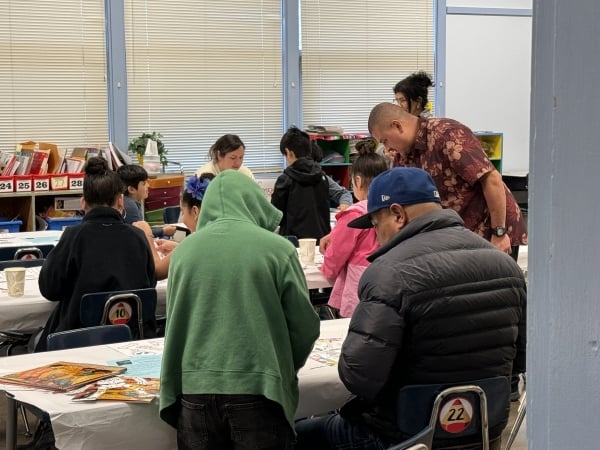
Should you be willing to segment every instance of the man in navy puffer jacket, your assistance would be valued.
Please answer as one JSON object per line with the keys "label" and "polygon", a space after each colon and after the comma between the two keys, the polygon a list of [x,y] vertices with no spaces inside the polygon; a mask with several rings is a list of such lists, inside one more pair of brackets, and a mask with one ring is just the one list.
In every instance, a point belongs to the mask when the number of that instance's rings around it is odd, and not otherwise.
{"label": "man in navy puffer jacket", "polygon": [[[339,414],[297,422],[298,449],[336,449],[351,444],[353,449],[384,449],[404,438],[396,430],[396,399],[398,390],[405,385],[468,381],[525,372],[526,284],[521,270],[512,258],[464,227],[461,219],[455,211],[442,209],[435,184],[427,173],[417,168],[395,168],[378,175],[371,184],[368,199],[368,213],[348,225],[357,228],[375,227],[380,248],[368,258],[372,263],[363,274],[359,284],[359,304],[352,317],[348,335],[344,342],[339,363],[339,375],[344,384],[356,397],[344,406]],[[494,439],[503,431],[491,429],[489,438]]]}

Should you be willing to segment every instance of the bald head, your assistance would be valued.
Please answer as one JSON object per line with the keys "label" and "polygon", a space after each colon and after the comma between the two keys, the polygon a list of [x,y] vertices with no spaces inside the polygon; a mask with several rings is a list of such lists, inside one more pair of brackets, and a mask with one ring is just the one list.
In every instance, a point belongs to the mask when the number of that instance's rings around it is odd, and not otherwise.
{"label": "bald head", "polygon": [[412,115],[399,106],[388,102],[377,104],[372,110],[369,116],[368,125],[369,132],[373,135],[373,128],[390,123],[394,120],[398,120],[402,121],[411,116]]}
{"label": "bald head", "polygon": [[386,155],[395,159],[398,155],[405,156],[410,152],[414,145],[419,125],[419,118],[402,109],[400,106],[389,103],[380,103],[373,108],[370,114],[368,123],[369,133],[384,146]]}

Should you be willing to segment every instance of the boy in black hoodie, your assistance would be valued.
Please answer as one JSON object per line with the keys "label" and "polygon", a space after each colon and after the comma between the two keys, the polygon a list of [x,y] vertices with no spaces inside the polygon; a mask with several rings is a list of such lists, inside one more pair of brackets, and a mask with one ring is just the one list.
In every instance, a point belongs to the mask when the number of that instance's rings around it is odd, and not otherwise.
{"label": "boy in black hoodie", "polygon": [[319,164],[311,158],[311,144],[308,134],[295,127],[291,127],[283,136],[280,143],[280,151],[286,158],[287,166],[282,175],[277,179],[271,201],[274,206],[283,212],[279,233],[284,236],[293,235],[299,238],[314,238],[318,240],[330,232],[329,189],[326,177]]}

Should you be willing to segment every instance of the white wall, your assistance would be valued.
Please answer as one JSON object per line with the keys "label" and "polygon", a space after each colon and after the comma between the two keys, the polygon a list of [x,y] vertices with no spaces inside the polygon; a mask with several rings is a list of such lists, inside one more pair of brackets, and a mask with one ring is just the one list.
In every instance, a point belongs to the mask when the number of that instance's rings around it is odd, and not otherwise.
{"label": "white wall", "polygon": [[[529,168],[530,126],[531,46],[531,34],[532,18],[527,16],[448,14],[446,18],[446,81],[445,88],[446,102],[445,115],[463,122],[475,131],[495,131],[504,133],[504,147],[503,172],[527,172]],[[463,0],[446,3],[451,12],[453,7],[469,8],[474,12],[489,12],[489,8],[531,9],[531,1],[471,1]]]}

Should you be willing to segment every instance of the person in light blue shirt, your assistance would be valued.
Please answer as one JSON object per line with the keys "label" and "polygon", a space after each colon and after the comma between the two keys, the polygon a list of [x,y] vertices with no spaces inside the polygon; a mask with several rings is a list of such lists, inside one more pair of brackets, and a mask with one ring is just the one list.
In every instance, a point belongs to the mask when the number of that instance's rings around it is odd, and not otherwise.
{"label": "person in light blue shirt", "polygon": [[[145,168],[136,164],[122,165],[116,170],[124,185],[124,219],[125,223],[132,224],[139,221],[144,221],[141,204],[148,196],[148,189],[149,185],[148,180],[149,176]],[[152,227],[152,233],[155,237],[168,236],[172,236],[176,231],[175,225],[169,224],[162,226],[158,226]]]}

